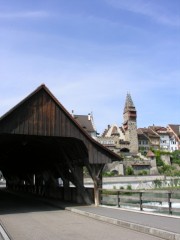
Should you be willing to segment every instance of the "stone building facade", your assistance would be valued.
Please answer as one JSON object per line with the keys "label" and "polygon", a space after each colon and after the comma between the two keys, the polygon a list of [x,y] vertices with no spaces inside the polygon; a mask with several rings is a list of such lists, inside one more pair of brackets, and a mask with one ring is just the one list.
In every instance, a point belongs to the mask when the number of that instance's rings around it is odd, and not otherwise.
{"label": "stone building facade", "polygon": [[126,97],[123,115],[123,125],[121,126],[115,125],[117,124],[108,125],[107,129],[105,129],[102,135],[103,136],[98,137],[97,140],[98,141],[105,146],[109,148],[113,151],[117,153],[122,153],[120,152],[126,153],[137,154],[138,152],[138,141],[137,130],[137,126],[136,117],[137,119],[136,109],[133,102],[130,94],[128,93]]}
{"label": "stone building facade", "polygon": [[123,127],[125,134],[125,140],[128,141],[129,141],[130,145],[129,144],[129,149],[131,153],[136,154],[138,153],[138,144],[137,127],[137,116],[136,109],[133,102],[130,94],[128,93],[126,97],[125,105],[124,110],[123,116],[124,120]]}

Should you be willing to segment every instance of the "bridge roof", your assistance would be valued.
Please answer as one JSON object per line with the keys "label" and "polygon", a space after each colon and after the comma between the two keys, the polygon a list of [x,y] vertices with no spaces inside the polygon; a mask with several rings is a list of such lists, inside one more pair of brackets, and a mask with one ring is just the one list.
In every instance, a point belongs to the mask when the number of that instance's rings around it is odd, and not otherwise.
{"label": "bridge roof", "polygon": [[[67,157],[73,163],[85,165],[86,160],[91,164],[104,164],[113,161],[121,161],[121,157],[114,153],[96,141],[85,131],[65,108],[49,90],[44,84],[43,84],[34,91],[0,118],[0,143],[2,151],[0,154],[0,170],[4,166],[12,163],[12,158],[19,157],[21,164],[21,169],[25,166],[25,162],[40,162],[39,167],[42,167],[43,163],[47,166],[51,162],[57,162],[57,157],[61,158],[61,163],[66,161]],[[42,154],[44,160],[40,159]]]}

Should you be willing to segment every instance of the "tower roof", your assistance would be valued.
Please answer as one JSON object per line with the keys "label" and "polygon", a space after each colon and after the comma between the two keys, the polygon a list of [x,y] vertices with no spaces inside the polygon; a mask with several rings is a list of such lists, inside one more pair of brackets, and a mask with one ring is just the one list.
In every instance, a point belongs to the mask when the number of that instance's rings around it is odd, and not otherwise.
{"label": "tower roof", "polygon": [[146,157],[155,157],[155,155],[150,149],[147,153]]}
{"label": "tower roof", "polygon": [[127,93],[125,104],[124,111],[124,113],[130,110],[136,110],[133,102],[131,97],[130,93]]}

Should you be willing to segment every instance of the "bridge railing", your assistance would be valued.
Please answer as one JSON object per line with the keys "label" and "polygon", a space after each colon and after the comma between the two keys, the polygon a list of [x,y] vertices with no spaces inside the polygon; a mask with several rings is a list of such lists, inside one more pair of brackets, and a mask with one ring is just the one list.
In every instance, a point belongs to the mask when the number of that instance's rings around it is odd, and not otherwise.
{"label": "bridge railing", "polygon": [[142,211],[152,211],[167,214],[180,215],[180,190],[125,190],[103,189],[99,189],[100,199],[100,203],[101,205],[105,205],[112,206],[120,208],[127,208],[134,209]]}

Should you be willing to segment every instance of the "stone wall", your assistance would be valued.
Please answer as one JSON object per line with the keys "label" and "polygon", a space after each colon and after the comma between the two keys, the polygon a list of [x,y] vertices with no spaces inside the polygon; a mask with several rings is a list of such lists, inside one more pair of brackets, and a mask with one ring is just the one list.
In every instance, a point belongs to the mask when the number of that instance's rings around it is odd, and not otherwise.
{"label": "stone wall", "polygon": [[171,165],[170,156],[171,155],[165,154],[167,155],[164,154],[160,156],[162,157],[161,158],[164,163],[168,165]]}

